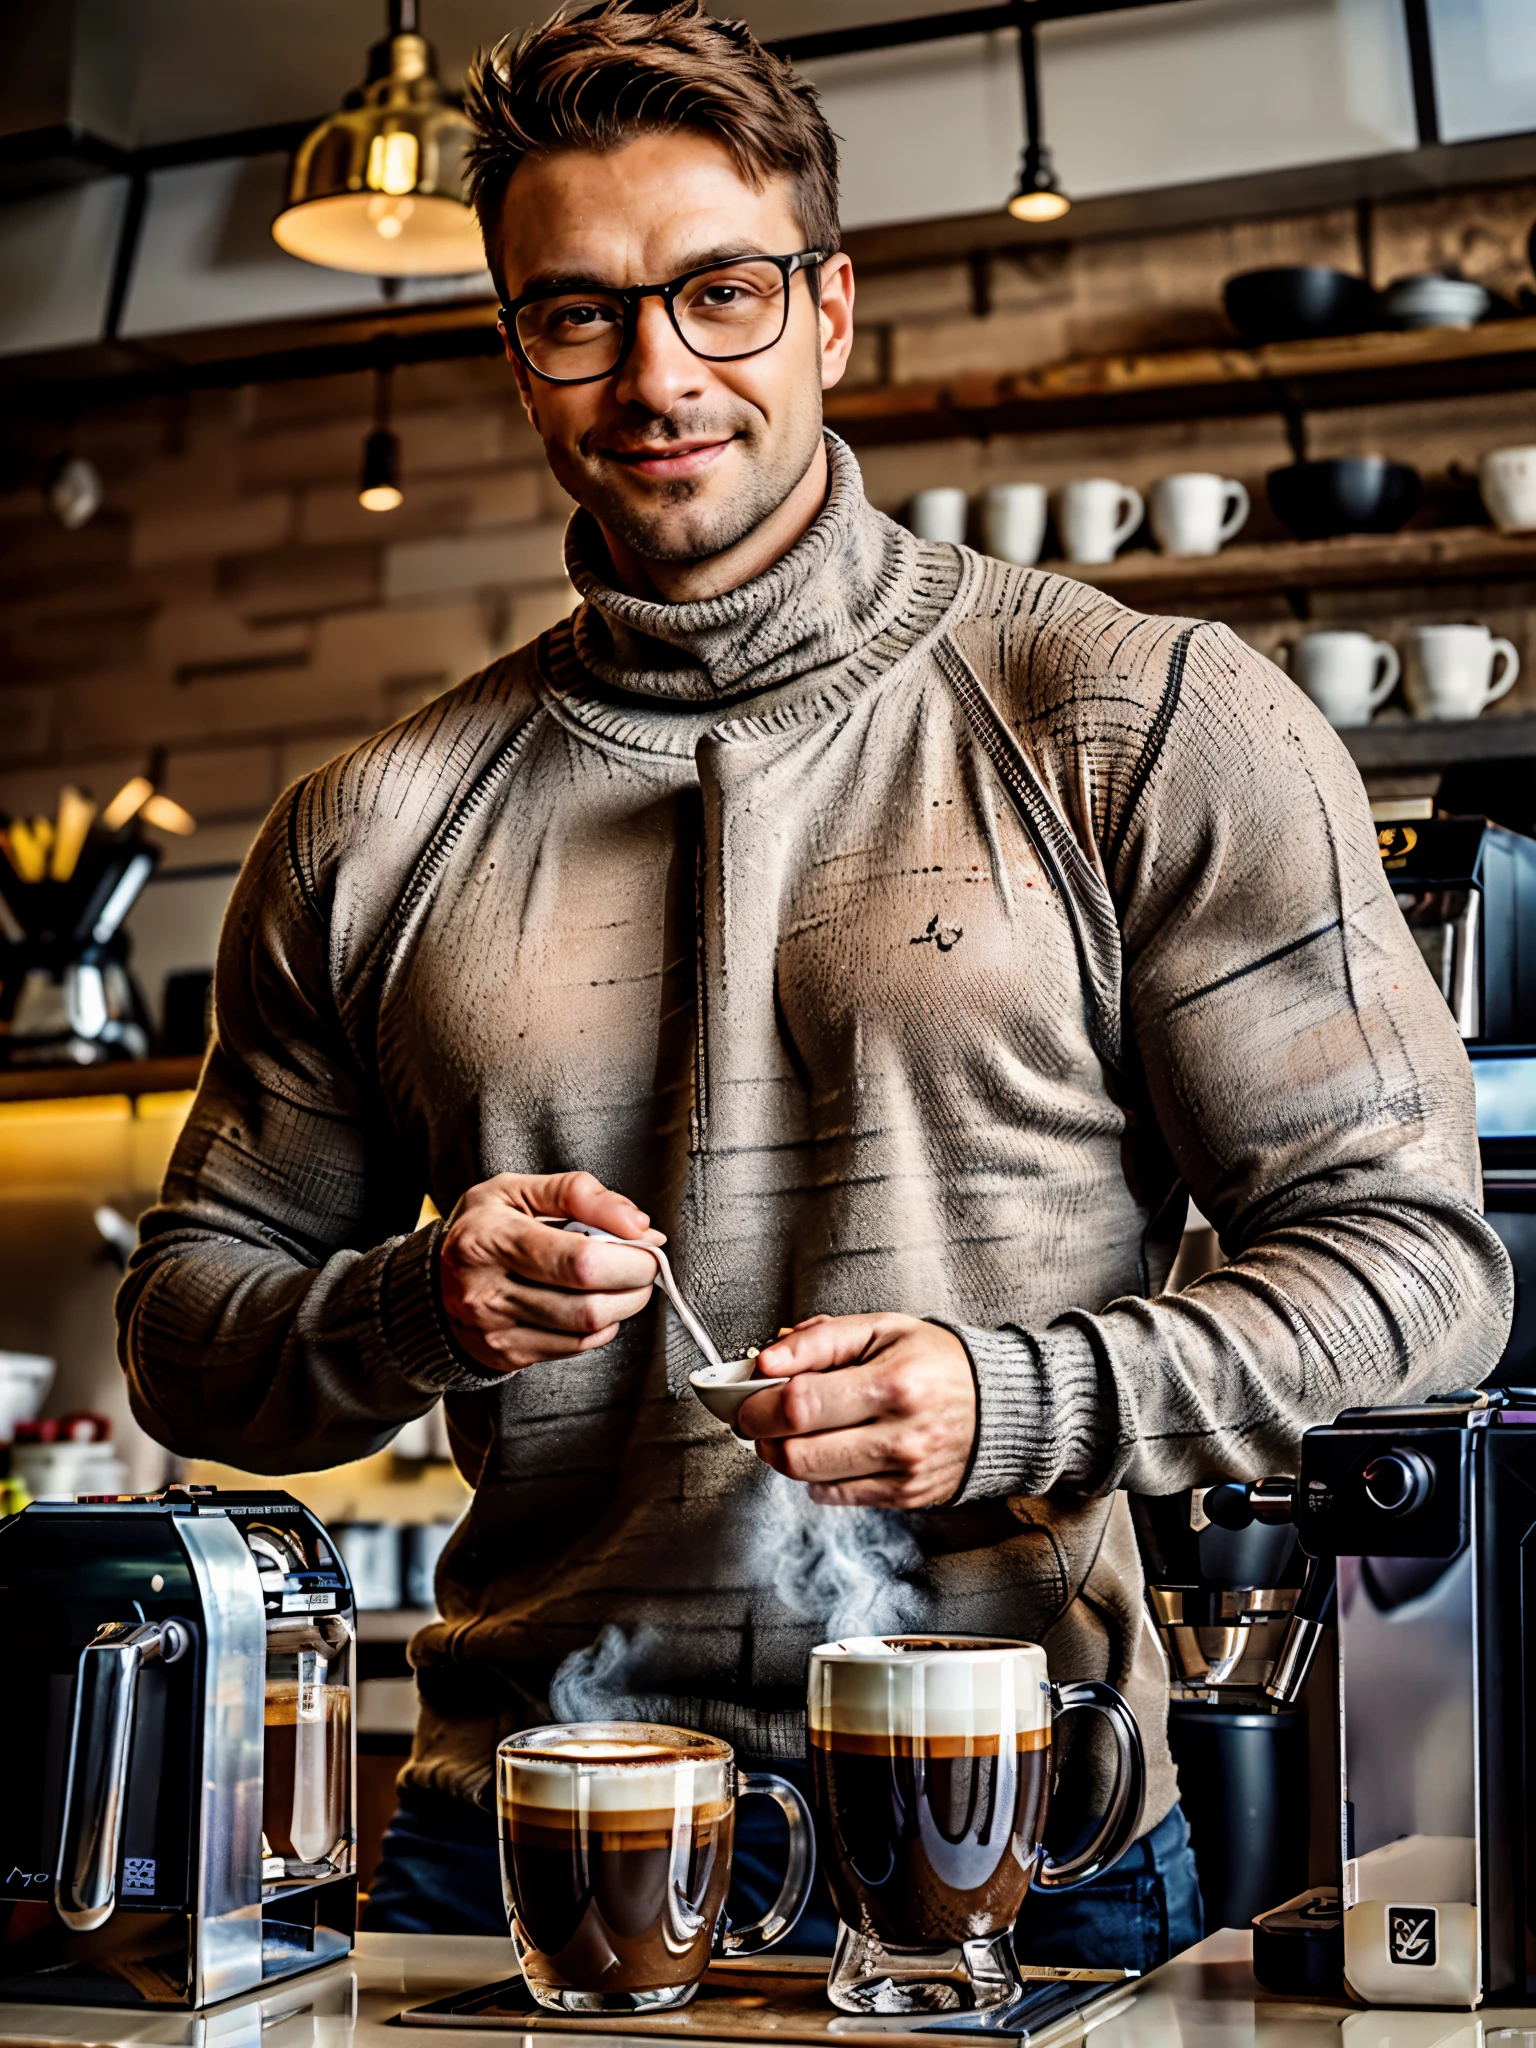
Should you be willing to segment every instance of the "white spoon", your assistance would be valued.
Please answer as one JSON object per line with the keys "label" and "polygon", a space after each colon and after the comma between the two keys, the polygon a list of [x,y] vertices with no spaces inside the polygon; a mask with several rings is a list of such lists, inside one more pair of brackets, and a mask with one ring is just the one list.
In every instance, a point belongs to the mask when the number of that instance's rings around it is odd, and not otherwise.
{"label": "white spoon", "polygon": [[659,1247],[639,1243],[577,1220],[554,1217],[539,1217],[534,1220],[599,1240],[623,1245],[646,1252],[657,1261],[658,1281],[689,1337],[711,1367],[717,1371],[724,1370],[725,1361],[697,1315],[679,1289],[665,1252]]}

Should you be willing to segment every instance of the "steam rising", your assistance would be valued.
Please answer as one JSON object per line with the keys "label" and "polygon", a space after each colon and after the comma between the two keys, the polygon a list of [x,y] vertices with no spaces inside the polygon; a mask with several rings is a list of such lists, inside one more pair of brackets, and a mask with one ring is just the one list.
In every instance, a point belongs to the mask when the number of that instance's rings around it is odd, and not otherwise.
{"label": "steam rising", "polygon": [[798,1617],[818,1623],[821,1641],[853,1634],[877,1634],[898,1631],[917,1616],[917,1598],[907,1576],[921,1564],[921,1555],[903,1517],[890,1511],[865,1507],[832,1507],[815,1504],[801,1485],[772,1476],[776,1482],[773,1517],[765,1523],[758,1545],[758,1576]]}
{"label": "steam rising", "polygon": [[[846,1636],[898,1632],[922,1618],[911,1578],[922,1558],[904,1517],[885,1509],[825,1507],[811,1501],[805,1487],[766,1471],[767,1492],[743,1507],[756,1511],[742,1553],[721,1545],[725,1583],[751,1583],[787,1608],[796,1619],[813,1624],[817,1642]],[[550,1710],[557,1721],[674,1720],[684,1703],[667,1687],[673,1679],[664,1630],[645,1623],[630,1633],[610,1622],[592,1643],[565,1658],[550,1685]]]}
{"label": "steam rising", "polygon": [[641,1671],[661,1646],[656,1630],[643,1627],[630,1639],[619,1626],[609,1623],[592,1644],[567,1656],[554,1674],[549,1693],[551,1714],[558,1723],[622,1720],[667,1723],[672,1702],[667,1695],[644,1695],[633,1690]]}

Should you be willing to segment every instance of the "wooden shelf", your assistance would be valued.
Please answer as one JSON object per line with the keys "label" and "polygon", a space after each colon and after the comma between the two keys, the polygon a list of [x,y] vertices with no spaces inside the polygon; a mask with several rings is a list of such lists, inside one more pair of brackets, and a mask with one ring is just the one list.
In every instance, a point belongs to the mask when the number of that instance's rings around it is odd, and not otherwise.
{"label": "wooden shelf", "polygon": [[181,1056],[134,1062],[122,1062],[86,1068],[77,1067],[0,1070],[0,1102],[41,1101],[178,1092],[195,1088],[201,1072],[202,1056]]}
{"label": "wooden shelf", "polygon": [[1051,429],[1120,420],[1336,408],[1368,402],[1536,387],[1536,317],[1495,320],[1473,328],[1384,333],[1247,348],[1238,345],[1076,359],[1015,373],[831,392],[826,401],[826,422],[856,445]]}
{"label": "wooden shelf", "polygon": [[1322,587],[1362,587],[1411,583],[1536,578],[1536,535],[1508,536],[1489,526],[1411,530],[1393,535],[1354,535],[1322,541],[1293,541],[1230,547],[1211,557],[1171,557],[1139,549],[1100,566],[1050,561],[1041,568],[1074,578],[1139,607],[1163,611],[1191,598],[1273,594]]}
{"label": "wooden shelf", "polygon": [[1363,772],[1397,769],[1434,768],[1471,760],[1536,757],[1536,713],[1500,715],[1494,712],[1478,720],[1442,723],[1389,715],[1365,727],[1343,731],[1340,737]]}

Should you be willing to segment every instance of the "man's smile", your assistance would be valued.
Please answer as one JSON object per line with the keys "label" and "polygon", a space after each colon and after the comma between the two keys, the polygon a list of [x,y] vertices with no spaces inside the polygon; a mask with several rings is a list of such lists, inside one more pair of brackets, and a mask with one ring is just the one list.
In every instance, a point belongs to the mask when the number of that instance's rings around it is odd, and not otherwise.
{"label": "man's smile", "polygon": [[718,438],[683,440],[662,444],[646,443],[634,448],[602,445],[597,452],[607,459],[619,463],[632,473],[659,481],[689,479],[706,473],[718,460],[736,437],[726,435]]}

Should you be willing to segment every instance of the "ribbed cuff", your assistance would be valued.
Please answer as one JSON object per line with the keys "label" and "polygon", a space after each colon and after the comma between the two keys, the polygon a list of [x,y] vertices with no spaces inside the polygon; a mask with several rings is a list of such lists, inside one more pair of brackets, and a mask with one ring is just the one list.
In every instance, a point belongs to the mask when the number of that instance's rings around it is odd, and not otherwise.
{"label": "ribbed cuff", "polygon": [[445,1226],[440,1218],[395,1243],[386,1260],[380,1284],[380,1308],[384,1339],[399,1370],[411,1384],[425,1391],[440,1393],[481,1390],[501,1384],[506,1374],[484,1369],[462,1352],[452,1339],[442,1303],[438,1277],[440,1240]]}
{"label": "ribbed cuff", "polygon": [[1010,1326],[994,1330],[944,1323],[967,1349],[976,1382],[978,1401],[977,1434],[967,1477],[950,1505],[1002,1497],[1041,1497],[1062,1483],[1086,1483],[1101,1461],[1101,1438],[1113,1434],[1112,1416],[1102,1415],[1099,1366],[1087,1334],[1070,1326],[1056,1327],[1036,1336]]}

